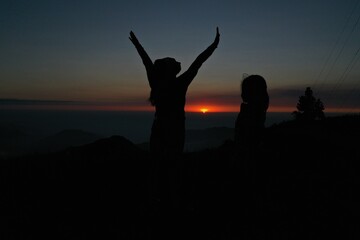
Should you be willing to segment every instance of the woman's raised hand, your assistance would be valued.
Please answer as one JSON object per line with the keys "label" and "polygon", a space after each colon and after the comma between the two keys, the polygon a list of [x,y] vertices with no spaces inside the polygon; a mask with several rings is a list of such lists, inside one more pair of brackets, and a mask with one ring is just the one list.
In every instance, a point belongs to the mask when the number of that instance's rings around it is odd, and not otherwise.
{"label": "woman's raised hand", "polygon": [[129,38],[134,45],[140,44],[139,43],[139,42],[137,38],[133,32],[131,30],[130,32],[130,37]]}
{"label": "woman's raised hand", "polygon": [[217,26],[216,31],[216,36],[214,42],[216,45],[217,46],[219,42],[220,38],[219,30]]}

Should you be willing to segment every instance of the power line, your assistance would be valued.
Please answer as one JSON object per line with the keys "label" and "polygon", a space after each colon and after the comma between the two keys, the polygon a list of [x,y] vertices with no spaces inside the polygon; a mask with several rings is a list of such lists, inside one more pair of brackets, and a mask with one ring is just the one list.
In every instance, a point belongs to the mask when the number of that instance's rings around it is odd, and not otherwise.
{"label": "power line", "polygon": [[357,1],[351,12],[347,18],[347,19],[337,39],[330,52],[317,77],[315,78],[313,86],[316,87],[317,83],[317,82],[320,78],[328,64],[332,56],[344,33],[350,20],[356,9],[360,1]]}
{"label": "power line", "polygon": [[[341,86],[352,70],[356,64],[357,61],[359,60],[358,57],[360,50],[360,46],[355,52],[351,60],[347,65],[341,76],[334,85],[334,86],[327,96],[327,99],[331,99],[335,94],[335,92],[338,92]],[[336,63],[337,63],[345,47],[349,41],[353,34],[360,21],[360,13],[353,25],[351,30],[347,36],[347,37],[336,57],[331,66],[323,82],[319,88],[319,89],[322,88],[325,83],[326,78],[327,79],[334,68]],[[338,106],[342,107],[345,102],[348,98],[350,94],[348,94],[339,99],[338,97],[337,101],[342,103]],[[353,10],[348,18],[348,20],[351,18],[357,8],[358,5],[360,1],[358,1],[353,9]],[[341,35],[342,35],[345,28],[344,27]],[[347,21],[345,26],[347,25],[349,21]]]}
{"label": "power line", "polygon": [[[355,66],[359,60],[360,58],[360,54],[359,56],[360,51],[360,47],[359,47],[352,59],[350,63],[347,68],[342,77],[343,77],[339,83],[341,85],[348,76],[349,74]],[[341,102],[339,107],[341,108],[345,105],[343,104],[350,98],[348,97],[352,96],[355,92],[356,91],[360,89],[358,87],[354,87],[348,94],[344,96]],[[358,85],[360,86],[360,82]],[[346,75],[345,73],[346,71]],[[360,97],[360,94],[359,95]]]}
{"label": "power line", "polygon": [[353,68],[357,60],[358,60],[357,57],[360,51],[360,46],[355,53],[353,57],[345,70],[337,83],[334,87],[333,89],[334,91],[339,88],[347,77],[347,76],[349,73]]}
{"label": "power line", "polygon": [[[358,53],[359,55],[360,48],[358,48],[351,60],[343,72],[341,76],[335,84],[329,94],[329,98],[331,98],[334,94],[335,92],[339,90],[340,87],[344,81],[347,77],[347,76],[352,69],[355,64]],[[360,13],[357,19],[357,20],[353,26],[352,30],[348,36],[348,37],[341,50],[341,53],[345,46],[345,45],[354,31],[358,24],[360,20]]]}
{"label": "power line", "polygon": [[[324,80],[328,79],[328,78],[334,67],[338,61],[344,49],[351,37],[358,24],[360,20],[360,15],[359,15],[351,30],[348,35],[345,41],[336,57],[327,74]],[[322,83],[321,87],[323,85]]]}

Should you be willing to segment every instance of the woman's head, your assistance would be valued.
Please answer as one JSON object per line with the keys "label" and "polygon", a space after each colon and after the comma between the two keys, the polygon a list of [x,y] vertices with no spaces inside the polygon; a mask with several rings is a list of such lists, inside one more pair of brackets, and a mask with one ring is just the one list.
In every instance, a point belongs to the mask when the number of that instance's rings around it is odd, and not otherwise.
{"label": "woman's head", "polygon": [[171,86],[171,79],[175,78],[178,73],[179,73],[181,69],[181,65],[179,61],[178,63],[174,58],[167,57],[165,58],[155,60],[154,65],[154,69],[156,77],[156,80],[152,87],[150,94],[149,101],[150,101],[152,105],[156,105],[156,101],[158,93],[160,88],[165,89],[169,86],[169,83]]}
{"label": "woman's head", "polygon": [[176,61],[174,58],[167,57],[165,58],[155,60],[154,64],[154,68],[157,74],[163,76],[168,77],[172,77],[177,75],[181,70],[181,63]]}
{"label": "woman's head", "polygon": [[258,105],[262,105],[265,109],[267,109],[269,102],[269,97],[267,91],[267,85],[265,80],[262,76],[258,75],[251,75],[247,77],[242,81],[241,89],[242,91],[241,96],[244,102],[249,103],[254,103]]}

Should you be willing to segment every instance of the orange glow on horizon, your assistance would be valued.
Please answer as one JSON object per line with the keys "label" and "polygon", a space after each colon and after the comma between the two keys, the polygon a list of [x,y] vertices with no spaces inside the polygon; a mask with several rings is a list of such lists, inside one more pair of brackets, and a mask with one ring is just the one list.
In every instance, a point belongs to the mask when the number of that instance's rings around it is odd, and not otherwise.
{"label": "orange glow on horizon", "polygon": [[207,107],[204,107],[204,105],[187,105],[185,108],[185,111],[188,112],[199,112],[199,111],[203,113],[212,112],[210,113],[221,112],[237,112],[239,111],[239,107],[238,106],[220,105],[205,105]]}
{"label": "orange glow on horizon", "polygon": [[207,108],[201,108],[200,111],[205,114],[205,113],[209,111],[209,109]]}

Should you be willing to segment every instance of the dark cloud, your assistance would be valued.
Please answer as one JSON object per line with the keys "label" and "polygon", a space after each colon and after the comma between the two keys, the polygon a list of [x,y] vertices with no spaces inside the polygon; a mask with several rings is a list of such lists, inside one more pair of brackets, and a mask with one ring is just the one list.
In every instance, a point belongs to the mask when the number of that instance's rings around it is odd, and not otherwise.
{"label": "dark cloud", "polygon": [[78,103],[80,102],[69,101],[65,101],[49,100],[35,100],[17,99],[0,99],[0,105],[64,105]]}
{"label": "dark cloud", "polygon": [[[324,104],[326,108],[339,108],[350,109],[348,108],[360,109],[360,90],[355,88],[346,88],[335,91],[332,87],[322,88],[320,92],[313,89],[315,99],[316,98],[319,98]],[[298,87],[269,89],[270,102],[270,106],[281,107],[292,107],[296,108],[296,105],[300,96],[304,95],[306,87]],[[239,105],[241,102],[240,92],[228,92],[230,93],[216,94],[191,96],[187,99],[188,104],[197,104],[206,103],[210,104],[233,105]]]}

